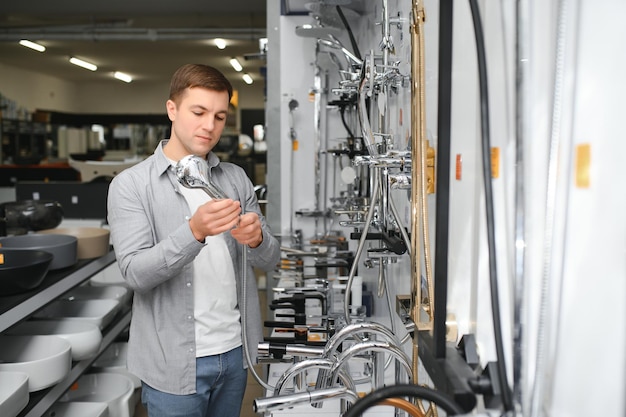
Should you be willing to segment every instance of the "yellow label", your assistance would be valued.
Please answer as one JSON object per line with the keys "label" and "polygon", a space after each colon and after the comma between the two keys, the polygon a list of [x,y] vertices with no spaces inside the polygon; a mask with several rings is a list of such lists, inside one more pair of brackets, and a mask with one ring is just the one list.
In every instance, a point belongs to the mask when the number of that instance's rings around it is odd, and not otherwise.
{"label": "yellow label", "polygon": [[4,254],[0,253],[0,264],[4,264]]}
{"label": "yellow label", "polygon": [[590,162],[591,154],[590,144],[581,144],[576,146],[575,175],[576,186],[579,188],[590,188]]}
{"label": "yellow label", "polygon": [[500,155],[500,151],[499,147],[493,147],[491,150],[491,162],[492,178],[499,178]]}

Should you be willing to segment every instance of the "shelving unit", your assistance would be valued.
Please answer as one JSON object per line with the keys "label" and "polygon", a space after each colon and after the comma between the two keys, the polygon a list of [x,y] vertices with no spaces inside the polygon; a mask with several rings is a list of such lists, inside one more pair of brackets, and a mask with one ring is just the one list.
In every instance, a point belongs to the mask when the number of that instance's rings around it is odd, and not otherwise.
{"label": "shelving unit", "polygon": [[[17,295],[0,297],[0,333],[30,316],[38,310],[85,281],[115,262],[115,253],[111,250],[104,256],[91,260],[79,261],[74,267],[58,272],[52,272],[48,274],[41,285],[35,290]],[[63,380],[51,387],[40,391],[30,393],[30,402],[17,417],[40,417],[67,391],[82,374],[86,372],[97,359],[107,348],[129,325],[132,311],[128,308],[118,313],[112,324],[103,330],[103,338],[98,353],[92,357],[81,361],[73,362],[71,370]]]}
{"label": "shelving unit", "polygon": [[38,164],[40,160],[45,158],[47,149],[46,140],[51,138],[52,132],[51,125],[45,123],[8,119],[0,119],[0,160],[3,163],[20,163],[24,160],[33,164]]}

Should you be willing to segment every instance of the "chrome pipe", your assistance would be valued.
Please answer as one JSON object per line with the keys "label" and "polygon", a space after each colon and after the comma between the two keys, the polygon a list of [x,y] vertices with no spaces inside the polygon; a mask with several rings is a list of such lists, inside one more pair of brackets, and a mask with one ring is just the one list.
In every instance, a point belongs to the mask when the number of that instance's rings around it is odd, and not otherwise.
{"label": "chrome pipe", "polygon": [[[273,392],[273,396],[281,395],[285,387],[286,383],[301,373],[310,369],[331,370],[336,362],[325,358],[311,358],[296,363],[286,370],[276,383]],[[344,386],[348,387],[351,391],[356,391],[354,382],[350,375],[344,370],[339,370],[334,373],[341,381]]]}
{"label": "chrome pipe", "polygon": [[[323,357],[330,360],[335,359],[336,353],[345,340],[352,338],[360,334],[367,333],[382,336],[391,344],[396,346],[400,346],[399,340],[393,332],[386,327],[376,322],[366,322],[350,324],[337,331],[328,341],[324,348]],[[319,370],[316,383],[316,387],[324,387],[330,379],[330,375],[329,371]]]}
{"label": "chrome pipe", "polygon": [[378,155],[377,145],[371,129],[367,108],[365,100],[367,95],[365,91],[368,79],[374,76],[366,71],[364,71],[364,74],[358,88],[358,93],[359,99],[357,107],[358,113],[360,117],[360,122],[363,140],[370,155]]}
{"label": "chrome pipe", "polygon": [[[388,353],[395,357],[403,367],[410,382],[414,380],[412,368],[410,359],[403,350],[400,349],[398,345],[391,344],[387,342],[375,341],[369,341],[356,344],[345,350],[336,360],[330,370],[330,378],[325,381],[326,386],[322,386],[321,388],[325,388],[330,386],[337,379],[341,373],[344,365],[355,356],[368,351]],[[371,388],[373,389],[380,388],[374,386]]]}
{"label": "chrome pipe", "polygon": [[256,413],[264,413],[281,410],[286,408],[290,408],[297,405],[318,402],[326,400],[339,398],[348,400],[353,405],[360,397],[352,390],[346,387],[335,387],[333,388],[307,391],[296,393],[257,399],[253,400],[253,408]]}
{"label": "chrome pipe", "polygon": [[375,322],[366,322],[362,323],[356,323],[347,325],[338,331],[333,335],[325,346],[323,356],[326,357],[333,357],[343,342],[349,338],[353,337],[358,334],[366,333],[370,333],[382,336],[390,343],[398,345],[399,340],[393,332],[383,325]]}

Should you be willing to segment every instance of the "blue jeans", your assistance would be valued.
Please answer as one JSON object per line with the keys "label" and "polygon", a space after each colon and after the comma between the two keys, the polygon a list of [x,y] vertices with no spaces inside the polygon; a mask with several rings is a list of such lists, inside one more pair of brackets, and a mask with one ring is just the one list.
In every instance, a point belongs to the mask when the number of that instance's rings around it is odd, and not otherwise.
{"label": "blue jeans", "polygon": [[142,382],[142,402],[150,417],[239,417],[247,381],[247,373],[243,365],[242,346],[225,353],[196,359],[196,393],[188,395],[177,395],[161,392]]}

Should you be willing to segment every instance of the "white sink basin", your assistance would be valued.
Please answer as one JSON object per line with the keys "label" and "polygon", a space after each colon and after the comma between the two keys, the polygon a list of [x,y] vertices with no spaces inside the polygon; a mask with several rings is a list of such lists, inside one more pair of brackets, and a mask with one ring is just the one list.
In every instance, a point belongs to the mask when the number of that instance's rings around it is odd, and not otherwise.
{"label": "white sink basin", "polygon": [[107,372],[118,373],[127,376],[133,382],[135,393],[132,400],[132,404],[136,404],[140,401],[141,397],[139,388],[141,387],[141,380],[135,375],[128,371],[126,363],[128,347],[128,342],[115,342],[110,345],[97,359],[92,365],[92,369],[96,372]]}
{"label": "white sink basin", "polygon": [[114,417],[109,415],[107,403],[103,402],[56,402],[42,417]]}
{"label": "white sink basin", "polygon": [[32,316],[38,319],[62,319],[92,323],[97,325],[101,329],[105,328],[110,323],[120,307],[119,302],[111,299],[79,300],[64,300],[60,299],[54,301]]}
{"label": "white sink basin", "polygon": [[133,382],[124,375],[112,373],[94,373],[82,375],[76,382],[69,391],[60,398],[59,402],[103,402],[107,403],[109,414],[110,417],[133,417],[135,405],[130,403],[134,392]]}
{"label": "white sink basin", "polygon": [[132,298],[132,291],[126,287],[120,285],[98,286],[82,285],[73,289],[65,294],[63,298],[71,300],[106,299],[113,299],[117,301],[122,305],[129,305]]}
{"label": "white sink basin", "polygon": [[94,275],[89,281],[89,284],[93,286],[99,286],[118,285],[128,287],[128,284],[123,277],[119,267],[116,262],[99,273]]}
{"label": "white sink basin", "polygon": [[97,359],[92,366],[93,369],[100,372],[109,372],[120,373],[129,377],[133,382],[134,388],[136,389],[141,387],[141,382],[139,378],[127,370],[126,362],[128,347],[128,342],[115,342],[110,345]]}
{"label": "white sink basin", "polygon": [[29,401],[28,378],[28,374],[21,372],[6,372],[2,371],[0,374],[0,416],[7,417],[14,417],[18,415],[21,410],[23,410]]}
{"label": "white sink basin", "polygon": [[95,356],[101,347],[102,335],[101,331],[97,325],[93,323],[61,319],[59,320],[33,320],[22,322],[6,331],[6,334],[15,335],[55,335],[67,340],[71,345],[71,349],[72,359],[76,361],[83,360]]}
{"label": "white sink basin", "polygon": [[71,346],[68,341],[58,336],[38,335],[34,336],[0,335],[0,371],[16,371],[28,374],[28,388],[30,392],[37,391],[51,386],[57,383],[67,376],[71,368]]}

